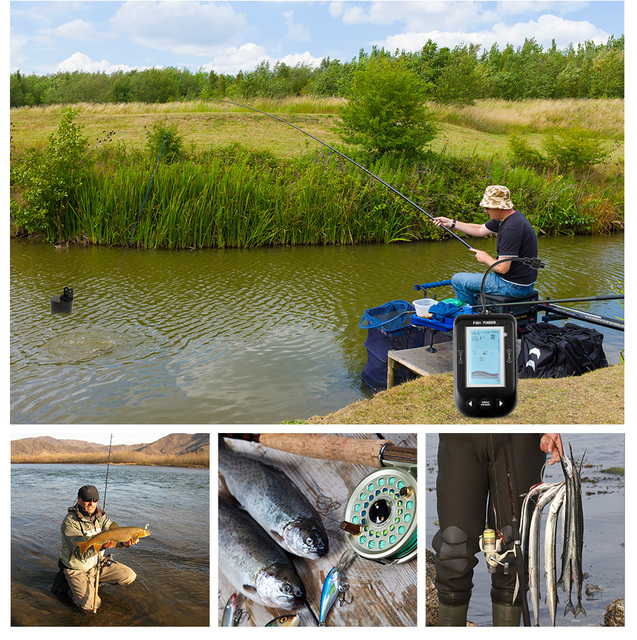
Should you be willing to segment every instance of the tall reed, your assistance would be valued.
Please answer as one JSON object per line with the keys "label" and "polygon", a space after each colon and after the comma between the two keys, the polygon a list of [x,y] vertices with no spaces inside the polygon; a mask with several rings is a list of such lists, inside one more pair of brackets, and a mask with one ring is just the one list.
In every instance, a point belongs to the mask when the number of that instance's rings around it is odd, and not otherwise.
{"label": "tall reed", "polygon": [[[322,151],[291,160],[278,159],[266,152],[250,152],[237,145],[193,154],[178,162],[159,165],[136,228],[135,223],[148,187],[154,163],[137,152],[103,153],[89,179],[82,184],[71,203],[62,225],[69,241],[126,246],[133,231],[131,246],[143,248],[195,249],[221,247],[253,248],[265,245],[346,244],[442,238],[443,234],[429,219],[377,181],[334,154]],[[609,232],[615,228],[615,220],[623,220],[621,186],[608,184],[602,188],[592,180],[539,172],[494,161],[486,162],[475,156],[457,158],[442,154],[433,154],[418,164],[408,165],[387,160],[372,163],[361,157],[360,162],[430,213],[478,222],[483,221],[478,206],[486,183],[507,183],[519,208],[545,233]]]}

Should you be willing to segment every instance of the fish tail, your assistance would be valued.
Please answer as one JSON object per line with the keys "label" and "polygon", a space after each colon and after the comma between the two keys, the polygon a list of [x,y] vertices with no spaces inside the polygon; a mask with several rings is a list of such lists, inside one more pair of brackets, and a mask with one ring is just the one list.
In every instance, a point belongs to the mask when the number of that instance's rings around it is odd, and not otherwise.
{"label": "fish tail", "polygon": [[79,548],[81,553],[84,554],[90,549],[90,547],[94,546],[89,539],[88,541],[84,541],[77,544]]}
{"label": "fish tail", "polygon": [[585,617],[587,615],[585,610],[581,604],[582,603],[578,603],[576,608],[574,611],[574,617],[577,617],[578,614],[582,612]]}
{"label": "fish tail", "polygon": [[568,614],[566,613],[573,612],[575,616],[576,615],[575,610],[571,602],[570,601],[568,601],[565,607],[564,614],[565,617]]}

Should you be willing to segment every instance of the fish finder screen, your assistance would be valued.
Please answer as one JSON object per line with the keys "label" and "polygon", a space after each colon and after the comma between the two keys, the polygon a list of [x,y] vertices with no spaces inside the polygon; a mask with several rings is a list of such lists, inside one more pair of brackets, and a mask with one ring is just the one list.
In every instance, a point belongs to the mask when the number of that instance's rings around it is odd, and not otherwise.
{"label": "fish finder screen", "polygon": [[466,371],[466,387],[504,387],[504,338],[505,332],[503,327],[466,327],[467,348]]}

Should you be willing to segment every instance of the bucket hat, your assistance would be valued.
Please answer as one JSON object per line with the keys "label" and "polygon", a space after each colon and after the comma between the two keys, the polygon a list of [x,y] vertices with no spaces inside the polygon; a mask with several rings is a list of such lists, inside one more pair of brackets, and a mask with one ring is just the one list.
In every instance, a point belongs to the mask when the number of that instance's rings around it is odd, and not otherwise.
{"label": "bucket hat", "polygon": [[506,186],[496,185],[490,185],[485,190],[483,198],[480,204],[481,207],[493,209],[513,209],[514,207],[510,198],[510,191]]}

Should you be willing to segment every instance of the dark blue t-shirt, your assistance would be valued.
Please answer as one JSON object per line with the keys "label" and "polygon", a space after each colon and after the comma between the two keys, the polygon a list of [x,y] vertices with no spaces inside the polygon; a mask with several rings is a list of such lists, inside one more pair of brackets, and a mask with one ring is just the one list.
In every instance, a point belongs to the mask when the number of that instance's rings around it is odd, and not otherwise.
{"label": "dark blue t-shirt", "polygon": [[[530,223],[522,213],[517,210],[503,221],[490,219],[485,225],[490,231],[497,233],[497,242],[496,247],[499,258],[508,257],[537,257],[537,237]],[[537,271],[520,262],[514,261],[511,265],[509,271],[501,277],[505,280],[515,284],[528,285],[534,283],[537,277]]]}

